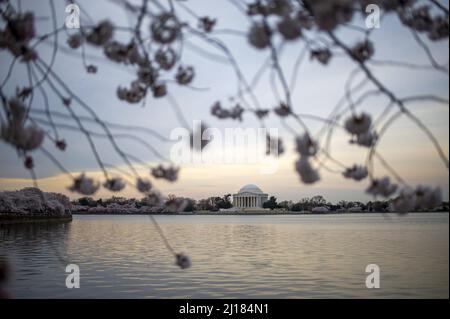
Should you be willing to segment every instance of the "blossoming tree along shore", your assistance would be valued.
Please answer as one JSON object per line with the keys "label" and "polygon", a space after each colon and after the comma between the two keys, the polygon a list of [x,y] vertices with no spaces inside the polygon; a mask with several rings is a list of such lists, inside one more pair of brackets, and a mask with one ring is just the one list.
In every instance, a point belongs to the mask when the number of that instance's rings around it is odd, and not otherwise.
{"label": "blossoming tree along shore", "polygon": [[[448,41],[449,29],[449,10],[438,1],[390,0],[286,0],[227,1],[251,21],[249,30],[228,30],[242,36],[251,50],[267,54],[267,61],[251,82],[248,74],[244,74],[235,55],[214,32],[221,17],[200,16],[190,8],[190,0],[144,0],[134,3],[123,0],[113,1],[124,9],[131,18],[129,26],[118,26],[111,20],[82,20],[80,29],[72,33],[58,23],[54,0],[49,0],[50,21],[53,27],[51,32],[43,33],[37,30],[35,14],[22,10],[19,2],[2,0],[0,4],[1,27],[0,32],[0,54],[10,54],[14,59],[0,85],[1,111],[1,140],[14,147],[36,184],[35,165],[32,153],[41,152],[74,182],[67,187],[70,191],[88,196],[93,195],[102,187],[114,192],[120,192],[128,184],[157,201],[161,201],[161,194],[153,187],[152,178],[176,182],[180,169],[165,159],[151,143],[131,134],[127,135],[162,159],[155,168],[122,149],[116,129],[127,125],[103,121],[89,104],[73,90],[61,74],[54,69],[56,54],[82,51],[81,58],[87,73],[96,74],[97,66],[87,62],[85,51],[87,47],[94,48],[119,68],[131,69],[135,74],[134,81],[111,89],[120,101],[144,105],[147,99],[167,99],[176,112],[181,125],[187,127],[183,114],[184,109],[170,92],[171,84],[195,89],[196,67],[182,63],[183,45],[190,36],[203,42],[204,46],[218,51],[223,59],[234,71],[238,88],[230,107],[224,107],[221,101],[211,106],[211,115],[219,119],[243,121],[243,114],[253,114],[263,128],[267,118],[272,115],[280,118],[280,123],[287,125],[285,121],[291,119],[298,123],[299,129],[288,128],[297,144],[298,160],[292,164],[303,184],[314,184],[321,180],[321,170],[333,171],[329,166],[336,166],[344,178],[365,183],[366,192],[376,197],[395,197],[395,208],[402,212],[420,208],[431,208],[443,202],[441,189],[431,186],[413,186],[408,184],[383,157],[377,148],[386,131],[394,127],[399,118],[407,118],[425,133],[448,171],[448,156],[433,133],[409,108],[409,104],[422,101],[448,105],[448,99],[434,94],[400,97],[372,72],[372,67],[385,63],[396,67],[428,69],[445,75],[448,82],[448,66],[439,63],[427,41],[436,42]],[[325,67],[331,64],[336,56],[346,56],[355,66],[346,83],[345,94],[327,118],[297,111],[291,98],[296,76],[307,54],[311,59],[310,63],[319,63]],[[377,4],[385,15],[398,15],[401,26],[409,30],[417,43],[417,48],[424,51],[427,58],[426,66],[392,61],[386,62],[373,60],[377,45],[370,39],[374,30],[352,25],[353,20],[364,15],[368,4]],[[63,129],[77,131],[84,136],[104,177],[103,182],[83,174],[75,176],[54,156],[55,152],[71,152],[62,134]],[[342,163],[334,157],[330,148],[333,132],[338,129],[346,130],[352,145],[368,149],[366,163]],[[268,69],[273,75],[273,79],[282,89],[281,95],[273,84],[268,86],[282,101],[275,107],[265,105],[254,92],[253,86]],[[303,49],[293,68],[294,81],[290,84],[281,62],[280,48],[286,43],[302,45]],[[106,164],[94,137],[105,137],[126,166],[126,171]],[[385,111],[378,117],[359,110],[368,98],[383,95],[388,101]],[[17,64],[26,65],[26,74],[15,92],[4,89],[17,73]],[[351,28],[364,38],[357,43],[347,44],[336,31],[341,28]],[[190,262],[188,255],[175,253],[156,222],[152,219],[181,268],[189,268]],[[164,142],[169,142],[165,137],[148,127],[126,127],[131,131],[143,131]],[[323,123],[323,128],[314,136],[305,121],[312,118]],[[373,166],[375,161],[384,166],[391,176],[377,176]],[[41,53],[41,45],[51,43],[52,52],[49,62]],[[45,111],[39,110],[33,97],[38,94],[43,96]],[[137,164],[146,166],[150,173],[142,177],[136,168]],[[283,141],[279,138],[276,149],[267,152],[284,153]],[[49,105],[49,95],[57,96],[60,105]],[[128,35],[128,41],[122,42],[116,36],[119,31]],[[52,141],[55,149],[43,148],[44,139]],[[86,124],[95,124],[101,132],[89,130]],[[213,55],[198,51],[206,59],[213,59]],[[196,26],[184,19],[186,15],[196,21]],[[272,145],[272,136],[267,136],[268,146]],[[67,32],[65,44],[59,40]],[[185,203],[175,203],[181,210]],[[355,84],[357,75],[364,78]],[[81,12],[89,12],[86,8],[81,7]],[[202,151],[204,144],[195,151]],[[390,32],[387,28],[379,32]]]}

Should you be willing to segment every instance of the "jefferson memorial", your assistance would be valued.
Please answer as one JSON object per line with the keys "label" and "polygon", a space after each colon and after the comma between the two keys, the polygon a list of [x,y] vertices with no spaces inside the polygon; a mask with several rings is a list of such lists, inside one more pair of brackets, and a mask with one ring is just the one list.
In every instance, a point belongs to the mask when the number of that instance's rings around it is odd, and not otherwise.
{"label": "jefferson memorial", "polygon": [[237,194],[233,194],[233,206],[237,208],[262,208],[264,202],[268,201],[268,194],[262,192],[262,190],[257,186],[252,184],[248,184],[241,188]]}

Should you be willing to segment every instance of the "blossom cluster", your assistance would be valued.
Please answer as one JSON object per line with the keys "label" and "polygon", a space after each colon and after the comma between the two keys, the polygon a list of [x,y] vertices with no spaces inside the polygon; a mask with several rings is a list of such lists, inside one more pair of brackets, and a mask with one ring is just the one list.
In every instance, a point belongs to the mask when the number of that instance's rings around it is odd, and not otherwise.
{"label": "blossom cluster", "polygon": [[27,116],[27,109],[22,99],[16,97],[11,99],[7,103],[7,123],[1,127],[1,138],[6,142],[14,146],[19,150],[27,152],[28,151],[32,151],[40,147],[44,140],[45,132],[34,123],[26,124]]}
{"label": "blossom cluster", "polygon": [[7,49],[14,57],[18,58],[20,57],[22,61],[27,62],[32,61],[37,59],[38,55],[37,53],[30,44],[31,41],[36,35],[34,14],[31,12],[19,13],[14,12],[9,15],[3,15],[7,23],[2,31],[0,28],[0,49]]}
{"label": "blossom cluster", "polygon": [[[167,81],[162,79],[162,74],[171,71],[179,62],[180,58],[176,52],[170,45],[179,39],[181,34],[181,25],[173,14],[165,13],[153,18],[149,28],[156,46],[159,45],[152,57],[148,51],[142,43],[142,39],[134,37],[128,42],[122,43],[114,39],[115,26],[110,21],[106,20],[99,22],[96,26],[91,29],[87,30],[82,29],[81,32],[71,35],[67,41],[68,46],[73,49],[77,49],[86,43],[97,47],[101,47],[106,57],[113,62],[136,67],[136,79],[132,81],[129,87],[118,87],[116,91],[118,98],[131,104],[142,102],[150,90],[154,98],[161,98],[166,96],[168,92]],[[191,84],[195,77],[195,69],[191,66],[179,65],[173,77],[175,82],[184,86]],[[203,17],[203,23],[208,30],[213,27],[213,23]],[[90,73],[95,73],[98,69],[92,65],[88,65],[86,70]]]}
{"label": "blossom cluster", "polygon": [[309,133],[305,133],[305,134],[296,138],[297,152],[299,153],[300,157],[295,164],[296,171],[299,175],[302,182],[306,184],[314,184],[320,180],[320,175],[318,170],[313,167],[311,163],[310,158],[316,156],[318,152],[319,148],[317,142],[310,137]]}

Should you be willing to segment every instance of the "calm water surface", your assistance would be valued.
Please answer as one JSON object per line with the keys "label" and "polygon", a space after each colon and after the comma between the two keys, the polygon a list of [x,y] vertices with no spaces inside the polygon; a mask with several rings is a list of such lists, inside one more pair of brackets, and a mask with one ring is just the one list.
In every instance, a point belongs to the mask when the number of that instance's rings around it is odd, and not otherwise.
{"label": "calm water surface", "polygon": [[[223,298],[449,298],[449,214],[412,214],[403,217],[395,216],[353,214],[333,216],[157,216],[158,220],[176,251],[187,251],[194,261],[191,269],[181,270],[174,266],[174,258],[168,253],[147,216],[74,216],[72,223],[13,225],[0,227],[0,254],[7,257],[13,269],[13,275],[7,287],[14,297],[23,298]],[[79,265],[81,273],[81,289],[67,289],[65,285],[65,265],[67,261]],[[365,289],[365,266],[372,263],[378,264],[381,269],[381,289]]]}

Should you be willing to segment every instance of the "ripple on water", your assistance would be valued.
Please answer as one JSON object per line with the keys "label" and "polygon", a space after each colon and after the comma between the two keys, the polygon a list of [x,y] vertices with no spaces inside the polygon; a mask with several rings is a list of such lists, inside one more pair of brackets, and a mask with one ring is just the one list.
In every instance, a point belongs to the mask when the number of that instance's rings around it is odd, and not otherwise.
{"label": "ripple on water", "polygon": [[[448,298],[448,255],[449,249],[448,214],[411,214],[406,217],[352,214],[354,215],[324,216],[157,216],[158,220],[176,250],[188,252],[193,261],[193,268],[184,271],[174,267],[174,258],[165,248],[159,236],[146,216],[76,216],[70,224],[44,224],[12,225],[0,227],[0,255],[7,255],[14,270],[14,275],[8,287],[16,297],[103,298],[336,298],[370,298],[374,297],[413,298]],[[65,289],[65,266],[60,261],[61,257],[81,267],[81,289]],[[365,288],[365,266],[371,263],[380,265],[382,273],[382,290],[369,290]]]}

